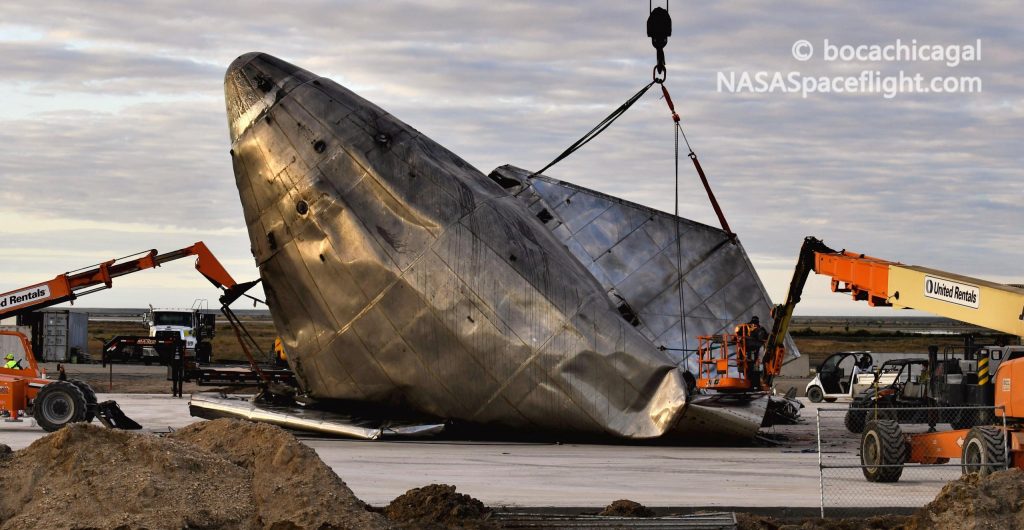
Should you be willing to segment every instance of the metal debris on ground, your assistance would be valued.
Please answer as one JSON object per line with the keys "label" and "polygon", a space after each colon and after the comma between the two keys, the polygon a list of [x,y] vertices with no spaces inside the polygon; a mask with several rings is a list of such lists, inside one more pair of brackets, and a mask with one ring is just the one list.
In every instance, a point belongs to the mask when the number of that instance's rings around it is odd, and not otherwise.
{"label": "metal debris on ground", "polygon": [[428,436],[440,433],[445,428],[443,423],[421,423],[402,421],[360,418],[333,411],[327,411],[298,406],[275,405],[257,402],[246,396],[219,396],[212,394],[192,394],[189,404],[190,415],[204,419],[231,418],[263,422],[289,429],[352,438],[374,440],[383,437],[411,437]]}

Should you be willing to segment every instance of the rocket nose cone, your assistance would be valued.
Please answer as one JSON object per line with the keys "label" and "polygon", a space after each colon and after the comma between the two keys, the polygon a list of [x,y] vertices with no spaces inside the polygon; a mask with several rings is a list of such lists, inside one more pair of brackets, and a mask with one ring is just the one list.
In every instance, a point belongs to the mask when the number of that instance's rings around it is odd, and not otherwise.
{"label": "rocket nose cone", "polygon": [[250,126],[257,119],[278,101],[282,99],[295,87],[316,78],[313,74],[285,61],[261,52],[252,52],[243,55],[234,60],[226,71],[224,82],[225,99],[231,143],[234,143]]}

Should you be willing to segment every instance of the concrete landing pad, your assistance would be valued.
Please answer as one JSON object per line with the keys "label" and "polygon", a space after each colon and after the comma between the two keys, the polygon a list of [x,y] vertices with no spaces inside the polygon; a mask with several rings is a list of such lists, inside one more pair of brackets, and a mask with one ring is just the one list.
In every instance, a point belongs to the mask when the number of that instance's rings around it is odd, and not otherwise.
{"label": "concrete landing pad", "polygon": [[[481,442],[437,440],[401,441],[363,441],[300,436],[364,501],[382,506],[411,488],[433,483],[448,483],[492,506],[559,507],[602,506],[624,497],[648,506],[695,507],[815,507],[819,505],[818,454],[801,450],[814,448],[814,410],[806,407],[803,412],[807,424],[787,427],[788,447],[753,447],[743,448]],[[138,394],[99,394],[100,400],[115,399],[126,413],[151,433],[181,428],[197,420],[188,415],[188,399],[176,399],[166,395]],[[0,423],[0,442],[19,450],[46,434],[28,418],[21,424]],[[931,500],[939,489],[933,482],[894,484],[901,496],[920,497],[920,506]],[[868,487],[863,478],[851,478],[857,487]]]}

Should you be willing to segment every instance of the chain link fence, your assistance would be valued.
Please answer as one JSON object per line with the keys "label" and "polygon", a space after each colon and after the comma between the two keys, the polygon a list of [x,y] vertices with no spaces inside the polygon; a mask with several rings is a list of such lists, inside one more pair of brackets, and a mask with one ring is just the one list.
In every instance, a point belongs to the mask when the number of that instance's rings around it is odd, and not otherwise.
{"label": "chain link fence", "polygon": [[816,424],[820,474],[821,516],[838,517],[863,515],[868,508],[880,514],[909,512],[931,502],[946,484],[969,472],[989,472],[1006,469],[1009,460],[1004,415],[995,407],[889,407],[883,408],[826,407],[817,409]]}

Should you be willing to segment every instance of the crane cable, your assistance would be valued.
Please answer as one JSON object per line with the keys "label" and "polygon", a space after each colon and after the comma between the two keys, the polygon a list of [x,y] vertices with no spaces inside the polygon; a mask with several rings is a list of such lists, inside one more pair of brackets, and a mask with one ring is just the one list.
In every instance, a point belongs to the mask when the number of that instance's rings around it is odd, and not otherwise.
{"label": "crane cable", "polygon": [[647,36],[651,38],[652,45],[656,50],[656,62],[652,74],[653,80],[638,91],[588,132],[549,163],[539,170],[530,174],[527,178],[531,178],[542,173],[570,155],[588,143],[605,130],[620,116],[624,113],[655,84],[663,84],[667,76],[667,71],[663,49],[667,44],[668,38],[671,34],[671,19],[667,9],[669,0],[666,0],[666,8],[653,8],[649,1],[649,16],[646,23],[647,29]]}
{"label": "crane cable", "polygon": [[[681,347],[686,353],[682,364],[687,365],[692,353],[688,347],[688,334],[684,309],[685,305],[684,284],[684,277],[682,267],[682,246],[680,230],[679,193],[679,138],[682,131],[678,115],[672,107],[670,98],[663,83],[661,87],[672,112],[674,122],[674,203],[676,255],[676,265],[678,273],[678,302],[680,319]],[[684,142],[689,146],[684,134]]]}
{"label": "crane cable", "polygon": [[670,111],[674,124],[674,153],[675,193],[674,198],[675,234],[677,243],[676,264],[679,276],[679,297],[680,327],[682,335],[682,347],[678,351],[687,352],[686,360],[694,350],[686,348],[686,340],[687,334],[684,313],[685,300],[684,295],[680,237],[679,186],[679,138],[682,137],[688,151],[688,156],[692,162],[699,176],[714,210],[723,229],[732,244],[736,244],[736,234],[732,232],[721,208],[712,190],[698,158],[689,142],[681,123],[680,117],[675,109],[673,102],[663,79],[659,80],[655,80],[661,87],[663,97]]}
{"label": "crane cable", "polygon": [[528,179],[542,173],[556,164],[569,156],[592,140],[611,125],[615,120],[623,114],[653,86],[656,81],[651,81],[632,96],[583,136],[570,146],[553,160],[541,169],[530,174]]}
{"label": "crane cable", "polygon": [[682,266],[681,218],[679,208],[679,138],[681,133],[692,158],[696,159],[680,124],[680,118],[674,107],[671,97],[664,83],[667,78],[667,71],[663,49],[672,33],[672,24],[668,9],[670,3],[666,0],[665,8],[654,8],[649,0],[649,16],[647,22],[647,36],[651,38],[652,44],[656,51],[656,64],[652,73],[653,81],[660,85],[663,97],[668,105],[674,124],[674,222],[676,254],[676,265],[678,277],[678,303],[680,334],[680,345],[679,349],[660,346],[664,350],[677,350],[685,353],[682,364],[688,372],[688,362],[694,350],[688,348],[688,334],[685,313],[685,301],[684,278]]}
{"label": "crane cable", "polygon": [[692,156],[692,151],[681,126],[681,121],[667,88],[664,84],[664,78],[660,83],[663,97],[670,111],[673,120],[674,142],[674,220],[676,255],[676,265],[678,277],[678,306],[680,321],[681,344],[679,350],[686,353],[682,364],[686,365],[694,350],[687,348],[687,339],[688,335],[685,314],[684,276],[682,267],[681,232],[680,226],[681,222],[679,203],[679,139],[681,134]]}
{"label": "crane cable", "polygon": [[687,327],[684,313],[685,299],[683,280],[679,199],[679,139],[682,135],[689,156],[700,178],[714,210],[722,227],[731,242],[736,243],[736,235],[732,232],[716,199],[701,165],[686,136],[670,95],[664,83],[667,78],[667,69],[663,50],[671,33],[671,19],[667,9],[669,0],[666,0],[666,8],[652,8],[649,4],[649,17],[647,21],[647,34],[656,50],[656,64],[653,69],[651,82],[643,87],[553,160],[542,168],[530,174],[527,179],[542,173],[584,146],[605,130],[649,90],[655,84],[660,85],[662,93],[671,113],[674,124],[674,200],[676,255],[676,265],[678,274],[679,294],[678,306],[680,318],[681,348],[670,348],[660,345],[659,350],[681,351],[686,353],[683,363],[687,363],[694,350],[687,348]]}

